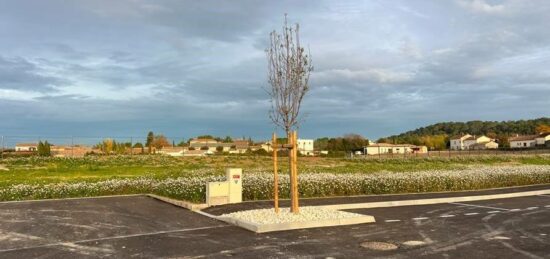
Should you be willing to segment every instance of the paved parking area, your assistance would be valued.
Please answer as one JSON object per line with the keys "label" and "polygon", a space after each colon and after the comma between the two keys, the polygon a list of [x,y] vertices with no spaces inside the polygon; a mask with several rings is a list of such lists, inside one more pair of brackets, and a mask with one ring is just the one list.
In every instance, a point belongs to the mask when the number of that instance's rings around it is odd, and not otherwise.
{"label": "paved parking area", "polygon": [[[356,212],[374,215],[378,223],[257,234],[219,222],[190,211],[143,196],[8,203],[0,203],[0,258],[97,258],[101,257],[134,258],[224,258],[228,257],[249,258],[292,258],[359,258],[372,257],[395,258],[414,258],[418,257],[437,258],[447,257],[456,258],[550,258],[550,196],[541,195],[528,197],[487,201],[417,206],[352,210]],[[362,243],[371,241],[395,244],[395,250],[380,251],[362,247]]]}

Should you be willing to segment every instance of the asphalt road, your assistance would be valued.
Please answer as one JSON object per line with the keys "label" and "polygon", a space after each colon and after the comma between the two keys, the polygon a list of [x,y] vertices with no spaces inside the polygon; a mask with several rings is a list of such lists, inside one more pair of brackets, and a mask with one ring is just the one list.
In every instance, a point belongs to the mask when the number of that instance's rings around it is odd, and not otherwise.
{"label": "asphalt road", "polygon": [[[353,212],[376,216],[377,223],[256,234],[144,196],[8,203],[0,203],[0,258],[96,258],[101,257],[134,258],[224,258],[228,257],[247,258],[364,258],[368,257],[399,258],[550,258],[550,196],[541,195],[528,197],[475,202],[353,210]],[[381,251],[362,247],[363,242],[381,242],[393,250]]]}

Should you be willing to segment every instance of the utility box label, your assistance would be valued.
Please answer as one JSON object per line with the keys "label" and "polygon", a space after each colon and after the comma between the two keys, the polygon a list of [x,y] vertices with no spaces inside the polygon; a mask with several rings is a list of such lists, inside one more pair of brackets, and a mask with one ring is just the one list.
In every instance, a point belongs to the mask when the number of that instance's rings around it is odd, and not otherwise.
{"label": "utility box label", "polygon": [[238,168],[230,168],[226,169],[226,175],[227,179],[229,182],[229,203],[237,203],[242,202],[242,169]]}

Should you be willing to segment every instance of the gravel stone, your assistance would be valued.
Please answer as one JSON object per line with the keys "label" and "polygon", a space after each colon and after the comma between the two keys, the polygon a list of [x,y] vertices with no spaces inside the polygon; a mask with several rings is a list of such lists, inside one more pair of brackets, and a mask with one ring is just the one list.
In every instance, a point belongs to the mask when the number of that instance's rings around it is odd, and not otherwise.
{"label": "gravel stone", "polygon": [[273,224],[295,222],[302,222],[324,220],[335,219],[352,218],[364,216],[361,214],[353,213],[329,209],[321,208],[313,206],[307,206],[305,207],[300,207],[300,211],[299,214],[291,213],[289,208],[280,208],[279,214],[275,214],[274,209],[261,209],[241,211],[222,215],[222,217],[230,217],[252,223],[257,224]]}

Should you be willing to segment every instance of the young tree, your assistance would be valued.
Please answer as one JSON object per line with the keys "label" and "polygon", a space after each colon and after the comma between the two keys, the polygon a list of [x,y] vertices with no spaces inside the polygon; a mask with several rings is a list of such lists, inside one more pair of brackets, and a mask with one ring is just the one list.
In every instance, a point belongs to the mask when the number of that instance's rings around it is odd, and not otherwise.
{"label": "young tree", "polygon": [[[299,24],[289,26],[287,20],[287,15],[285,14],[283,27],[281,34],[274,30],[270,34],[270,45],[266,52],[268,63],[268,81],[271,87],[268,90],[271,102],[270,118],[275,125],[282,128],[290,139],[291,131],[299,128],[300,118],[300,110],[303,99],[309,89],[309,77],[313,68],[310,56],[301,45],[299,35]],[[297,206],[298,202],[297,195],[297,176],[292,173],[290,175],[292,193],[291,200],[294,205],[291,208],[292,212],[298,212]],[[292,161],[292,157],[290,154],[295,151],[289,150],[289,160]],[[293,162],[290,163],[290,172],[295,172],[292,168]]]}
{"label": "young tree", "polygon": [[152,151],[152,146],[154,139],[154,133],[151,131],[150,130],[147,136],[146,143],[147,148],[148,146],[148,153],[150,154]]}
{"label": "young tree", "polygon": [[37,152],[39,156],[43,156],[44,150],[44,145],[42,141],[39,141],[37,149]]}
{"label": "young tree", "polygon": [[225,143],[232,143],[233,141],[231,137],[230,136],[226,136],[223,140],[222,142]]}
{"label": "young tree", "polygon": [[113,152],[115,141],[109,138],[104,140],[103,139],[102,147],[102,151],[106,154],[108,155],[112,153]]}
{"label": "young tree", "polygon": [[153,146],[158,149],[162,149],[160,148],[165,147],[171,146],[171,145],[166,137],[162,134],[154,136],[154,141],[153,139],[152,146]]}
{"label": "young tree", "polygon": [[51,144],[46,140],[44,143],[44,154],[42,155],[47,156],[51,156]]}
{"label": "young tree", "polygon": [[298,128],[300,120],[300,110],[302,101],[305,95],[309,90],[309,77],[313,68],[310,54],[306,53],[299,40],[299,23],[293,27],[288,25],[286,13],[285,15],[283,30],[281,34],[275,31],[270,32],[270,46],[266,51],[268,62],[268,81],[271,87],[268,90],[271,100],[272,108],[271,106],[270,117],[273,123],[286,131],[287,135],[294,129]]}

